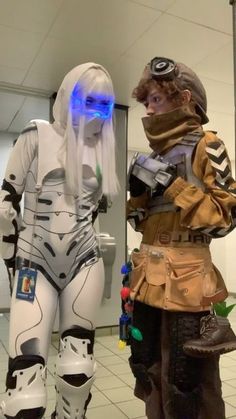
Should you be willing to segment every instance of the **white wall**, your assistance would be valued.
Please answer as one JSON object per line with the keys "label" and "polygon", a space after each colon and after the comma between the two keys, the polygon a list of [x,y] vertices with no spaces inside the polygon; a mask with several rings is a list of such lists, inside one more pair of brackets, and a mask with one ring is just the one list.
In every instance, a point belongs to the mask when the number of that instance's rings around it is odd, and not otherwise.
{"label": "white wall", "polygon": [[[8,134],[0,131],[0,184],[2,184],[2,180],[4,179],[4,175],[9,155],[12,148],[14,139],[16,139],[18,135],[16,134]],[[0,310],[9,308],[10,301],[9,282],[7,273],[6,268],[2,259],[0,257]]]}
{"label": "white wall", "polygon": [[13,145],[13,141],[18,137],[18,134],[9,133],[1,132],[0,130],[0,177],[1,181],[3,179],[9,155]]}

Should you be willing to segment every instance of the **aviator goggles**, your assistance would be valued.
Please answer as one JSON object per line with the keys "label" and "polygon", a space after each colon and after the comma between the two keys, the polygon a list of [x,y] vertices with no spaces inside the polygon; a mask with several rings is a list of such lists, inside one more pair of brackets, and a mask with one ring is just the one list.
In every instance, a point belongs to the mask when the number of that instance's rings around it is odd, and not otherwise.
{"label": "aviator goggles", "polygon": [[173,80],[178,74],[178,69],[177,65],[173,60],[162,57],[154,57],[149,64],[150,68],[150,71],[152,78],[157,79]]}

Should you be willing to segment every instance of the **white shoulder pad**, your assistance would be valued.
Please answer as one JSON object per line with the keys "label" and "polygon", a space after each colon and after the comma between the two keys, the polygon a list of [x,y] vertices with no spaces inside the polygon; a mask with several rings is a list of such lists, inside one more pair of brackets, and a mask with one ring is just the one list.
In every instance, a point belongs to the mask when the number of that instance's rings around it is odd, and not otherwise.
{"label": "white shoulder pad", "polygon": [[22,131],[21,134],[23,134],[30,131],[34,131],[38,130],[38,125],[49,125],[49,122],[45,120],[38,119],[34,119],[30,121],[29,121]]}
{"label": "white shoulder pad", "polygon": [[37,126],[35,120],[34,122],[33,120],[29,122],[24,128],[20,134],[21,134],[21,135],[26,133],[30,131],[34,131],[37,130]]}

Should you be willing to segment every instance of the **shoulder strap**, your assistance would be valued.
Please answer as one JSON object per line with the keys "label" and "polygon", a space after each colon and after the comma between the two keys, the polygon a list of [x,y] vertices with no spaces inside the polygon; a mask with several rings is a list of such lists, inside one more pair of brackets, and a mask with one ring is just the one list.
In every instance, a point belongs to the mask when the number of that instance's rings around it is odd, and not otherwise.
{"label": "shoulder strap", "polygon": [[180,145],[181,144],[188,146],[195,147],[195,146],[199,141],[205,134],[203,131],[194,131],[196,132],[192,132],[185,135],[181,141]]}

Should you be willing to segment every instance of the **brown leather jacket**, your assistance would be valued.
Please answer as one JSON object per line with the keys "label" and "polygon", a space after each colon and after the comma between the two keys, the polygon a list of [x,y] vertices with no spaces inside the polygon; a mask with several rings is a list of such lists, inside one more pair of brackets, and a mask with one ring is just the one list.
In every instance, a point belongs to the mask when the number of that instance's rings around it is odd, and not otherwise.
{"label": "brown leather jacket", "polygon": [[164,194],[165,199],[173,203],[176,210],[153,213],[151,215],[149,210],[150,194],[146,192],[142,195],[135,198],[131,197],[127,204],[127,218],[136,230],[142,232],[143,236],[140,251],[132,254],[133,268],[131,279],[131,294],[133,298],[151,305],[169,310],[194,311],[202,311],[208,309],[212,302],[221,301],[227,297],[227,291],[220,273],[212,264],[209,247],[212,238],[221,237],[229,233],[235,226],[234,216],[236,208],[236,183],[232,178],[229,158],[223,142],[213,132],[202,132],[203,136],[199,141],[193,154],[192,171],[202,184],[203,189],[179,176],[167,189]]}

